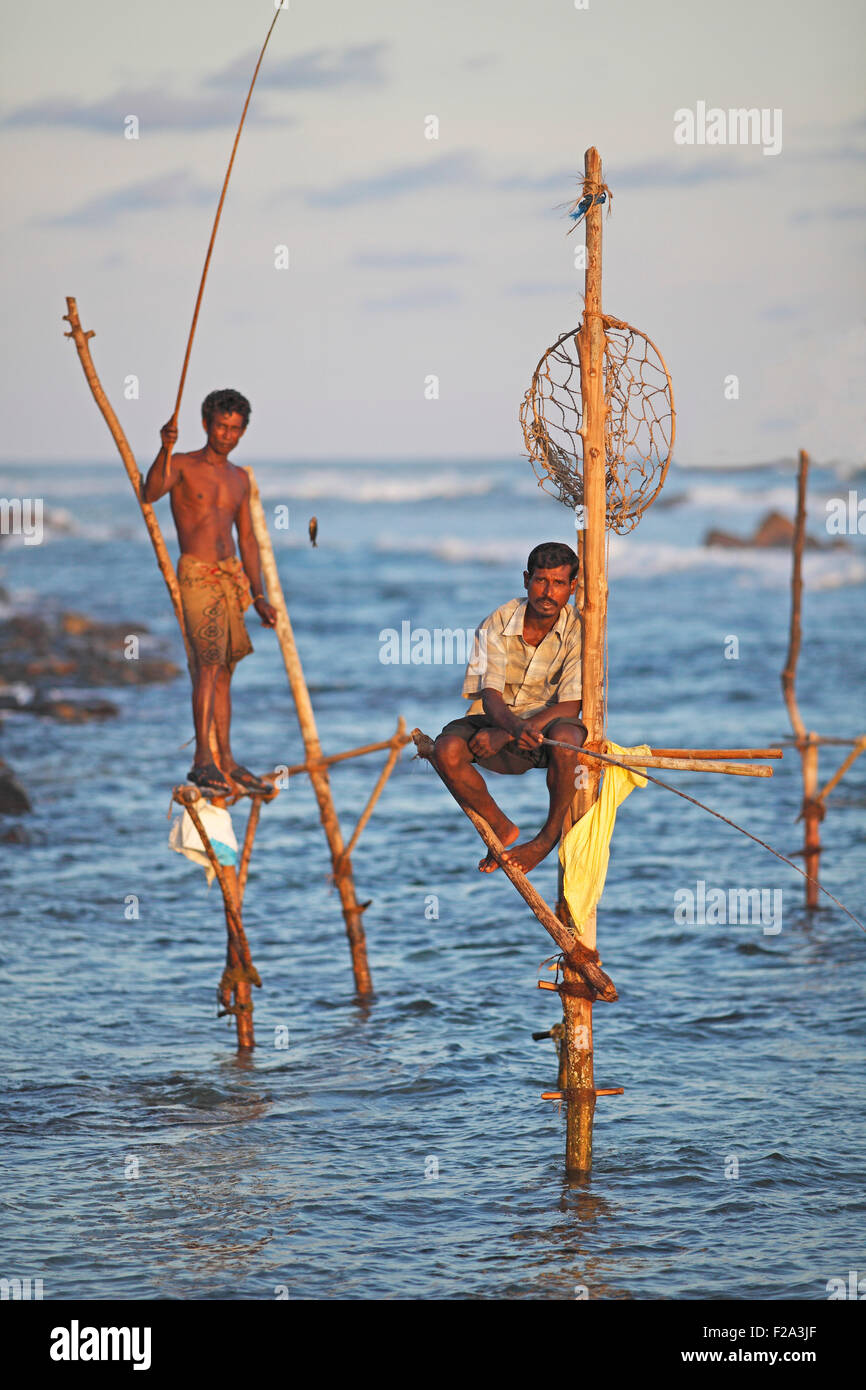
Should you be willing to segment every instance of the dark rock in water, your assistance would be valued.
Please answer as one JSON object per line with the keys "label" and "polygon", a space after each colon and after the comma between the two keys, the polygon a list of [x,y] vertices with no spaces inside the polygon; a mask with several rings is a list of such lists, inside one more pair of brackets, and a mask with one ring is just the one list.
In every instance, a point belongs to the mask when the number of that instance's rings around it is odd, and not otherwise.
{"label": "dark rock in water", "polygon": [[[704,545],[725,548],[784,548],[790,550],[793,543],[794,525],[791,520],[779,512],[771,511],[764,516],[751,537],[745,538],[720,530],[712,529],[707,532],[704,538]],[[814,550],[838,548],[838,541],[829,541],[823,544],[807,534],[804,539],[804,549]]]}
{"label": "dark rock in water", "polygon": [[41,716],[54,718],[62,721],[78,723],[114,717],[119,713],[117,706],[106,700],[73,700],[60,698],[35,700],[27,709],[31,712]]}
{"label": "dark rock in water", "polygon": [[4,760],[0,758],[0,813],[11,814],[23,814],[31,811],[31,805],[26,793],[17,780],[12,770]]}
{"label": "dark rock in water", "polygon": [[[147,655],[139,652],[138,643],[157,646],[144,625],[135,623],[108,624],[95,621],[80,613],[64,612],[51,616],[18,614],[0,623],[0,680],[6,684],[29,683],[37,687],[34,702],[7,706],[21,708],[36,713],[53,713],[43,706],[50,696],[46,686],[61,682],[67,687],[101,687],[171,681],[180,673],[180,668],[160,654]],[[81,717],[106,717],[115,711],[104,702],[102,712],[83,713]],[[138,654],[130,660],[131,638]]]}

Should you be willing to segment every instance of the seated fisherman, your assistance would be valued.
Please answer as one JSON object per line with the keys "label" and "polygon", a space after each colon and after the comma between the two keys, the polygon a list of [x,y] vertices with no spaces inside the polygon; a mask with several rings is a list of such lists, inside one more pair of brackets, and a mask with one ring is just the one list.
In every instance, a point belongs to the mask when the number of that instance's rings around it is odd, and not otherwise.
{"label": "seated fisherman", "polygon": [[[527,874],[558,844],[564,817],[575,791],[576,752],[543,744],[543,736],[580,748],[588,734],[581,720],[581,631],[578,615],[569,601],[575,590],[578,562],[575,552],[567,545],[550,541],[532,549],[523,578],[528,597],[512,599],[487,616],[476,631],[475,644],[463,687],[463,696],[475,700],[466,715],[447,724],[435,742],[435,764],[455,796],[487,821],[504,846],[513,845],[521,832],[492,799],[475,764],[494,773],[522,774],[531,767],[546,767],[549,804],[547,819],[538,834],[503,857]],[[490,853],[478,865],[483,873],[499,867]]]}
{"label": "seated fisherman", "polygon": [[[265,627],[274,627],[277,614],[264,598],[258,545],[253,530],[249,506],[250,482],[244,470],[228,462],[228,456],[245,432],[250,413],[250,403],[239,392],[228,389],[211,392],[202,404],[202,423],[208,439],[205,447],[186,454],[172,454],[167,466],[167,451],[177,439],[177,428],[169,422],[161,430],[162,446],[143,485],[143,499],[152,503],[169,492],[181,552],[177,571],[187,636],[193,657],[193,710],[196,746],[189,780],[210,795],[271,791],[270,786],[235,761],[230,748],[230,683],[236,663],[253,650],[242,612],[252,602]],[[209,737],[212,724],[217,738],[218,765],[210,750]],[[236,527],[241,560],[236,556],[231,528]]]}

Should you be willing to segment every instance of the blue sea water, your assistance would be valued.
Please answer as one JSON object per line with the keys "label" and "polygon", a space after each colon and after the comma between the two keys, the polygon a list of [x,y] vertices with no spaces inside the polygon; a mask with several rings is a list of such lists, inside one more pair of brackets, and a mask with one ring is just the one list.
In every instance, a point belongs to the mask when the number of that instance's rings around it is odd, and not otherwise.
{"label": "blue sea water", "polygon": [[[343,924],[310,786],[300,777],[263,814],[246,896],[245,923],[264,988],[255,992],[257,1050],[239,1060],[230,1021],[214,1018],[225,931],[219,898],[198,869],[167,848],[169,792],[188,770],[191,720],[186,672],[171,684],[100,691],[119,705],[118,719],[74,726],[8,715],[0,747],[33,797],[27,844],[0,844],[3,909],[2,1276],[43,1278],[45,1298],[106,1298],[573,1298],[578,1285],[600,1299],[825,1299],[827,1281],[864,1269],[862,981],[866,934],[828,899],[809,914],[798,874],[716,819],[654,786],[633,794],[620,812],[599,920],[599,947],[621,999],[595,1008],[596,1081],[625,1091],[598,1101],[592,1178],[570,1183],[563,1176],[564,1117],[539,1095],[557,1081],[553,1045],[530,1037],[557,1021],[558,1002],[535,983],[552,943],[503,877],[478,875],[479,842],[432,772],[405,752],[353,857],[376,995],[367,1006],[355,1000]],[[460,665],[383,663],[383,630],[465,628],[520,591],[526,554],[537,540],[574,538],[571,515],[537,489],[525,463],[297,463],[256,467],[267,510],[288,505],[290,528],[271,532],[326,752],[390,736],[399,715],[433,734],[460,709]],[[760,746],[789,734],[779,681],[788,639],[789,552],[706,550],[700,542],[709,525],[746,534],[771,506],[793,513],[794,472],[783,466],[723,473],[677,467],[635,533],[610,543],[609,735],[622,744]],[[166,638],[182,666],[181,640],[133,497],[119,464],[0,468],[0,495],[44,497],[47,525],[42,545],[3,544],[0,579],[18,609],[70,608]],[[808,553],[798,696],[808,725],[828,735],[858,735],[864,728],[866,541],[854,534],[847,548]],[[302,746],[276,641],[252,620],[255,651],[235,677],[234,751],[255,770],[302,760]],[[682,774],[675,783],[789,855],[801,846],[799,761],[788,754],[771,781]],[[822,882],[865,921],[866,757],[833,793],[823,831]],[[702,882],[723,889],[782,889],[782,927],[678,924],[675,896]],[[384,755],[335,768],[331,784],[346,834],[364,805]],[[544,819],[544,779],[497,780],[504,806],[528,830]],[[866,483],[819,467],[810,482],[810,530],[824,539],[825,501]],[[556,894],[553,858],[533,874],[546,898]],[[821,749],[822,782],[846,750]],[[306,523],[316,513],[320,544],[310,548]],[[140,901],[137,921],[123,915],[130,894]]]}

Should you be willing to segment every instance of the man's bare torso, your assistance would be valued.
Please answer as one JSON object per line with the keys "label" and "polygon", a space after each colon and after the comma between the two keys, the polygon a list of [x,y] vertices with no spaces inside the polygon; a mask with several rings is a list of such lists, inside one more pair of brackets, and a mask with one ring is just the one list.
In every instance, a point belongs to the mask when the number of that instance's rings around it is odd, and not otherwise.
{"label": "man's bare torso", "polygon": [[204,450],[175,455],[174,462],[181,475],[170,492],[170,502],[181,551],[205,561],[221,561],[235,555],[235,548],[232,530],[247,489],[247,477],[242,469],[225,461],[216,464],[203,461]]}

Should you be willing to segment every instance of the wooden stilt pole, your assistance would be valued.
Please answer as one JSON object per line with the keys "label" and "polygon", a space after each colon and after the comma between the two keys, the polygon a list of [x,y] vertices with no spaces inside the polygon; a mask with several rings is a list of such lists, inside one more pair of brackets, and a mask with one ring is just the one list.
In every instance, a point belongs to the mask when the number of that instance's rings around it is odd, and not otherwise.
{"label": "wooden stilt pole", "polygon": [[89,341],[94,335],[93,330],[85,332],[81,326],[75,297],[66,296],[67,314],[63,316],[70,326],[70,332],[64,335],[73,339],[90,389],[108,427],[122,460],[141,510],[156,556],[158,565],[167,587],[184,642],[188,664],[191,665],[191,655],[186,633],[177,577],[163,538],[153,507],[144,500],[142,493],[142,479],[134,456],[121,426],[101,384],[91,357]]}
{"label": "wooden stilt pole", "polygon": [[819,890],[818,881],[820,869],[820,823],[825,809],[817,798],[819,774],[818,761],[819,751],[817,746],[811,742],[801,750],[803,785],[803,805],[802,814],[805,828],[804,851],[804,867],[809,879],[806,883],[806,906],[813,909],[818,906]]}
{"label": "wooden stilt pole", "polygon": [[256,795],[252,800],[247,823],[239,868],[238,877],[239,906],[242,906],[252,849],[261,811],[262,798]]}
{"label": "wooden stilt pole", "polygon": [[247,467],[251,487],[250,508],[253,527],[259,548],[268,601],[278,612],[276,629],[306,751],[310,779],[318,802],[320,818],[331,853],[335,883],[340,896],[350,949],[356,986],[359,995],[371,995],[373,990],[367,957],[361,907],[357,901],[350,857],[346,852],[331,792],[327,768],[324,763],[313,709],[297,649],[256,480],[252,469]]}
{"label": "wooden stilt pole", "polygon": [[802,637],[801,613],[802,599],[802,561],[806,529],[806,504],[809,458],[805,450],[799,451],[797,506],[794,531],[791,589],[792,597],[789,642],[786,664],[781,677],[783,693],[801,759],[803,784],[803,798],[801,814],[805,824],[805,871],[814,882],[806,882],[806,906],[813,909],[818,905],[820,858],[820,824],[824,814],[824,806],[818,798],[819,768],[816,735],[807,731],[798,706],[795,689],[796,673]]}
{"label": "wooden stilt pole", "polygon": [[[128,441],[102,386],[92,360],[89,343],[94,331],[85,332],[81,326],[75,297],[67,297],[66,320],[71,328],[66,336],[73,339],[89,386],[119,452],[141,510],[156,556],[158,565],[166,584],[184,643],[188,665],[192,668],[191,653],[186,632],[177,576],[166,547],[153,507],[143,499],[141,475]],[[233,868],[218,865],[210,849],[209,855],[216,870],[224,900],[228,937],[227,970],[232,975],[239,1049],[254,1047],[252,1014],[251,979],[255,974],[240,916],[243,889]],[[198,828],[207,852],[209,843],[194,806],[187,800],[176,798],[186,807]],[[248,852],[244,868],[244,883],[249,859]],[[215,747],[215,734],[211,730],[211,746]],[[258,809],[258,798],[253,809]]]}
{"label": "wooden stilt pole", "polygon": [[[582,565],[582,719],[588,730],[587,745],[601,749],[604,736],[604,655],[606,635],[607,585],[605,561],[606,475],[604,367],[605,335],[601,316],[602,246],[602,207],[594,200],[602,185],[602,166],[598,151],[591,147],[585,154],[584,195],[593,199],[585,218],[587,256],[583,321],[577,339],[581,375],[583,468],[585,528],[580,537]],[[566,1172],[578,1174],[590,1172],[592,1161],[592,1130],[596,1098],[593,1062],[592,1001],[575,970],[566,961],[563,979],[573,992],[561,991],[567,1075]],[[563,837],[598,797],[600,770],[598,765],[584,769],[584,784],[578,790],[563,827]],[[594,910],[584,925],[580,941],[589,949],[596,949],[596,914]],[[564,923],[570,922],[560,873],[559,914]]]}
{"label": "wooden stilt pole", "polygon": [[[261,986],[261,980],[253,964],[241,916],[242,895],[239,888],[237,871],[233,866],[220,864],[197,810],[200,794],[195,787],[176,788],[172,798],[186,809],[197,830],[220,887],[223,896],[228,938],[227,967],[220,985],[220,998],[226,1012],[233,1012],[235,1016],[239,1049],[246,1050],[255,1047],[251,985]],[[212,804],[224,807],[224,802],[215,797]],[[235,998],[233,1006],[228,1005],[230,994]]]}

